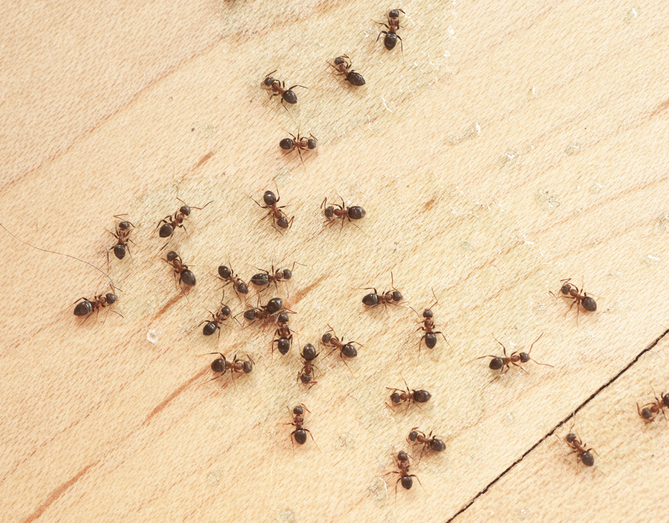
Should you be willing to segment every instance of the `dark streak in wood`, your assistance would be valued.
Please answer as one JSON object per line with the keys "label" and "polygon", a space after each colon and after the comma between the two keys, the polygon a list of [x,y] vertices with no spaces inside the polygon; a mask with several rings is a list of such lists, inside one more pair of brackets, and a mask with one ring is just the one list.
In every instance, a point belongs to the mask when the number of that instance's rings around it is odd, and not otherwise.
{"label": "dark streak in wood", "polygon": [[164,408],[193,383],[203,376],[209,371],[209,367],[207,367],[194,376],[171,393],[167,398],[157,405],[144,421],[143,424],[147,425],[150,420],[156,415],[161,412]]}

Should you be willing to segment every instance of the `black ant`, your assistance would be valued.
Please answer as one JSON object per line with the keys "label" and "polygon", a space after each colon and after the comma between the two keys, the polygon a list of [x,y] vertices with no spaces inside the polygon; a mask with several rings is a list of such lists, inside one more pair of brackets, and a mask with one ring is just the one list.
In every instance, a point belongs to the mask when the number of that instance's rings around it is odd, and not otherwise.
{"label": "black ant", "polygon": [[224,296],[221,300],[220,307],[216,314],[209,311],[212,317],[212,320],[205,320],[200,323],[200,325],[205,324],[203,331],[204,336],[212,336],[218,329],[218,334],[220,338],[220,324],[231,316],[232,312],[229,306],[223,304]]}
{"label": "black ant", "polygon": [[176,251],[170,251],[164,260],[174,268],[175,279],[177,274],[179,275],[179,284],[183,283],[188,286],[193,287],[196,283],[196,278],[192,271],[189,270],[188,265],[184,264]]}
{"label": "black ant", "polygon": [[300,85],[294,85],[285,90],[285,82],[278,80],[270,76],[277,71],[275,70],[266,75],[266,76],[262,83],[263,86],[271,91],[270,97],[277,96],[281,96],[281,103],[285,102],[289,104],[297,104],[297,97],[293,90],[296,87],[308,88]]}
{"label": "black ant", "polygon": [[408,441],[412,443],[417,443],[423,445],[423,449],[421,452],[421,457],[426,448],[430,448],[432,450],[436,452],[440,452],[444,451],[446,447],[445,443],[441,440],[437,438],[432,436],[432,432],[427,436],[425,436],[424,432],[418,430],[417,431],[418,427],[414,427],[411,431],[408,436]]}
{"label": "black ant", "polygon": [[[254,203],[265,209],[269,209],[267,216],[272,216],[273,226],[279,228],[277,230],[290,228],[294,220],[294,216],[289,220],[282,210],[285,206],[278,207],[277,204],[280,200],[280,196],[275,195],[273,192],[268,190],[263,195],[264,206],[257,202]],[[277,193],[278,195],[278,188]]]}
{"label": "black ant", "polygon": [[[113,292],[111,293],[101,294],[97,295],[91,300],[84,297],[81,298],[75,302],[77,304],[74,310],[74,315],[81,317],[82,316],[86,316],[86,320],[93,312],[98,313],[100,309],[113,305],[117,301],[117,296]],[[117,311],[113,311],[121,316]]]}
{"label": "black ant", "polygon": [[573,452],[577,453],[577,457],[581,460],[583,464],[589,467],[594,466],[594,457],[590,451],[595,451],[591,448],[586,448],[586,446],[577,435],[573,433],[568,433],[565,438],[566,443],[573,449]]}
{"label": "black ant", "polygon": [[[559,292],[562,297],[571,299],[573,300],[568,311],[576,304],[577,308],[577,321],[578,323],[579,303],[586,312],[593,312],[597,310],[597,305],[594,299],[581,289],[578,288],[575,284],[571,283],[571,278],[561,280],[562,284]],[[556,295],[551,292],[554,297]]]}
{"label": "black ant", "polygon": [[[421,322],[423,325],[416,330],[423,330],[425,334],[421,338],[419,342],[419,352],[423,341],[425,341],[426,348],[432,349],[436,346],[437,340],[437,334],[441,334],[445,341],[448,342],[442,331],[435,331],[436,325],[434,321],[433,314],[431,309],[434,305],[438,304],[438,300],[428,308],[424,309],[422,315],[423,319]],[[412,308],[417,315],[419,314]]]}
{"label": "black ant", "polygon": [[[134,224],[125,220],[121,220],[116,226],[115,233],[110,232],[117,240],[116,244],[107,250],[113,250],[115,256],[119,259],[123,259],[126,254],[126,249],[129,253],[129,247],[128,242],[135,243],[129,237],[132,228],[135,228]],[[120,219],[120,215],[116,215],[113,217]]]}
{"label": "black ant", "polygon": [[349,221],[362,219],[366,215],[366,211],[361,206],[346,206],[343,199],[341,196],[342,204],[335,204],[327,206],[327,196],[322,203],[320,208],[324,209],[324,214],[330,225],[334,224],[337,218],[342,220],[342,229],[345,220]]}
{"label": "black ant", "polygon": [[306,442],[307,432],[311,437],[314,442],[313,436],[309,430],[303,427],[304,421],[304,411],[310,412],[304,404],[300,404],[292,409],[293,422],[289,424],[295,426],[295,430],[290,434],[291,442],[292,444],[293,440],[300,445],[302,445]]}
{"label": "black ant", "polygon": [[278,282],[282,281],[286,282],[292,278],[292,271],[294,268],[295,262],[292,269],[279,269],[275,270],[272,263],[271,271],[262,270],[263,272],[256,274],[251,278],[250,283],[258,287],[264,287],[260,291],[264,290],[274,283],[278,291]]}
{"label": "black ant", "polygon": [[403,294],[394,287],[393,276],[391,272],[391,285],[392,291],[384,291],[380,296],[377,292],[376,288],[366,288],[371,289],[375,292],[363,296],[362,303],[367,306],[373,307],[383,303],[385,307],[388,304],[398,304],[403,298]]}
{"label": "black ant", "polygon": [[350,69],[352,64],[348,56],[343,54],[342,56],[336,57],[333,64],[328,64],[331,66],[343,76],[352,86],[361,86],[365,84],[365,80],[361,74],[355,71]]}
{"label": "black ant", "polygon": [[313,360],[320,354],[316,352],[315,347],[311,344],[307,344],[302,348],[301,357],[303,358],[304,362],[302,370],[298,372],[297,379],[301,381],[304,384],[309,384],[312,386],[318,382],[313,381],[315,365],[313,364]]}
{"label": "black ant", "polygon": [[531,360],[538,364],[553,367],[552,365],[538,362],[529,356],[534,345],[543,335],[543,332],[532,344],[528,353],[515,351],[508,356],[507,355],[504,345],[495,338],[496,341],[503,347],[504,357],[487,355],[476,358],[476,359],[480,359],[488,357],[492,358],[490,361],[489,368],[493,370],[500,370],[500,375],[504,374],[509,370],[512,365],[517,367],[527,373],[527,370],[520,364],[525,363]]}
{"label": "black ant", "polygon": [[264,306],[258,307],[254,307],[243,312],[243,314],[245,319],[250,322],[253,322],[257,320],[264,320],[278,313],[283,310],[290,312],[288,309],[283,309],[283,300],[277,297],[272,299]]}
{"label": "black ant", "polygon": [[403,54],[403,46],[401,37],[396,33],[400,28],[400,23],[399,19],[400,13],[407,14],[401,9],[392,9],[387,16],[387,23],[376,22],[380,25],[382,25],[387,28],[387,31],[381,31],[377,37],[377,41],[383,33],[384,35],[384,45],[387,50],[392,50],[396,45],[398,38],[400,42],[402,52]]}
{"label": "black ant", "polygon": [[162,238],[172,238],[176,228],[182,228],[186,229],[183,223],[186,217],[188,217],[193,209],[200,210],[204,209],[208,205],[213,202],[213,200],[208,202],[202,207],[189,207],[182,199],[176,198],[183,204],[174,215],[169,215],[162,219],[158,225],[159,231],[159,236]]}
{"label": "black ant", "polygon": [[422,484],[417,476],[413,474],[409,474],[410,463],[408,454],[404,451],[400,451],[395,459],[396,459],[396,464],[399,470],[397,471],[392,471],[387,474],[398,474],[399,476],[395,486],[395,495],[397,495],[397,484],[401,483],[402,487],[407,490],[411,489],[413,485],[413,478],[416,478],[422,486]]}
{"label": "black ant", "polygon": [[333,347],[332,353],[336,350],[340,350],[340,357],[355,358],[357,355],[357,351],[354,344],[361,346],[358,342],[352,341],[345,343],[336,336],[333,328],[328,325],[329,331],[322,335],[321,342],[323,345]]}
{"label": "black ant", "polygon": [[301,161],[304,166],[304,162],[301,153],[302,150],[312,150],[316,148],[317,144],[317,140],[311,133],[309,138],[300,136],[299,131],[297,137],[290,133],[289,133],[292,138],[285,138],[280,141],[279,145],[281,149],[288,152],[292,152],[293,150],[297,150]]}
{"label": "black ant", "polygon": [[431,398],[431,394],[425,390],[420,390],[410,389],[405,381],[406,390],[386,387],[386,389],[394,391],[393,392],[390,397],[394,407],[402,403],[407,402],[407,411],[410,403],[427,403]]}
{"label": "black ant", "polygon": [[227,283],[224,286],[232,282],[234,290],[238,294],[248,294],[248,289],[247,284],[242,281],[235,273],[232,268],[223,265],[218,267],[218,276]]}
{"label": "black ant", "polygon": [[216,379],[221,377],[229,370],[234,380],[234,372],[248,374],[252,372],[254,363],[250,356],[247,355],[247,360],[243,361],[237,354],[232,361],[228,361],[222,353],[218,352],[207,353],[210,354],[219,354],[221,357],[214,360],[211,364],[211,370],[222,374],[212,379]]}
{"label": "black ant", "polygon": [[[292,332],[288,325],[289,317],[286,312],[281,312],[277,317],[278,328],[275,332],[276,339],[273,340],[272,345],[272,351],[274,348],[274,343],[276,343],[278,351],[283,355],[287,354],[291,347],[293,336]],[[256,314],[254,311],[254,320]]]}
{"label": "black ant", "polygon": [[666,417],[664,410],[665,408],[669,408],[669,393],[665,393],[663,392],[659,398],[655,395],[655,401],[647,404],[641,408],[637,402],[637,408],[639,415],[643,418],[646,423],[654,421],[657,415],[661,412]]}

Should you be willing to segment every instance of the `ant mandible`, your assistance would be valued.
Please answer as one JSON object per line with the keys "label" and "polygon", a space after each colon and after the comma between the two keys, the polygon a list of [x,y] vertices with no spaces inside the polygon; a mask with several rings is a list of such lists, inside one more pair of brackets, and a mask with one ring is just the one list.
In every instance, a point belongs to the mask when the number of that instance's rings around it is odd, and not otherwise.
{"label": "ant mandible", "polygon": [[178,283],[181,284],[182,282],[186,285],[191,287],[196,284],[196,279],[194,273],[188,269],[188,265],[184,264],[176,251],[170,251],[164,260],[174,268],[175,279],[177,274],[179,275]]}
{"label": "ant mandible", "polygon": [[657,415],[661,412],[666,417],[664,410],[665,408],[669,408],[669,393],[663,393],[659,397],[655,396],[655,401],[644,405],[642,409],[637,402],[637,409],[639,414],[643,419],[647,423],[654,421]]}
{"label": "ant mandible", "polygon": [[343,199],[340,196],[342,203],[340,204],[335,204],[327,206],[327,196],[322,203],[320,208],[324,209],[324,214],[328,221],[329,225],[335,224],[336,219],[341,219],[342,227],[343,229],[345,219],[349,221],[362,219],[366,215],[366,211],[360,206],[346,206]]}
{"label": "ant mandible", "polygon": [[314,442],[313,436],[309,430],[304,428],[304,411],[310,412],[304,404],[300,404],[292,409],[293,422],[289,424],[295,426],[295,430],[290,434],[291,444],[295,441],[300,445],[302,445],[306,442],[307,432],[311,437]]}
{"label": "ant mandible", "polygon": [[591,448],[585,448],[586,446],[581,440],[575,433],[570,433],[565,436],[565,440],[568,445],[573,449],[573,452],[577,454],[578,459],[580,459],[584,465],[590,467],[594,465],[594,457],[590,451],[595,451]]}
{"label": "ant mandible", "polygon": [[315,347],[311,344],[307,344],[302,348],[301,357],[303,358],[304,362],[302,370],[298,372],[297,379],[304,384],[310,384],[311,387],[318,382],[313,381],[315,366],[313,362],[319,354],[316,351]]}
{"label": "ant mandible", "polygon": [[341,55],[343,56],[336,57],[333,64],[329,63],[329,65],[335,69],[339,74],[345,77],[345,80],[354,86],[361,86],[365,84],[365,80],[362,75],[354,70],[350,70],[352,63],[347,55]]}
{"label": "ant mandible", "polygon": [[289,104],[297,104],[297,97],[293,90],[296,87],[308,88],[300,85],[294,85],[285,90],[285,82],[278,80],[270,76],[277,71],[275,70],[266,75],[266,76],[262,83],[262,86],[270,90],[270,98],[274,96],[280,96],[282,105],[284,101]]}
{"label": "ant mandible", "polygon": [[317,139],[310,133],[310,138],[300,136],[299,131],[297,137],[291,133],[289,133],[292,138],[285,138],[281,140],[279,144],[280,148],[288,153],[292,152],[293,150],[297,150],[302,164],[304,165],[303,158],[301,152],[315,149],[317,145]]}
{"label": "ant mandible", "polygon": [[294,216],[289,220],[282,210],[285,206],[278,207],[277,204],[280,200],[280,195],[278,195],[278,187],[276,196],[272,191],[266,191],[263,196],[264,206],[254,200],[255,203],[262,208],[270,210],[265,217],[272,216],[273,226],[277,231],[281,232],[281,229],[287,229],[291,227],[294,220]]}
{"label": "ant mandible", "polygon": [[[121,220],[116,226],[115,233],[109,232],[116,238],[117,242],[114,246],[110,247],[107,251],[113,250],[115,256],[119,259],[123,259],[126,254],[126,249],[129,253],[129,247],[128,242],[135,243],[129,237],[131,230],[136,227],[130,222],[126,220]],[[113,217],[120,219],[122,215],[116,215]]]}
{"label": "ant mandible", "polygon": [[401,9],[392,9],[387,16],[387,23],[376,22],[380,25],[382,25],[387,28],[387,31],[381,31],[377,37],[377,41],[383,33],[384,35],[384,45],[387,50],[392,50],[396,45],[398,38],[400,42],[402,52],[403,54],[403,45],[401,37],[396,33],[400,28],[400,23],[399,19],[400,13],[407,14]]}
{"label": "ant mandible", "polygon": [[532,344],[528,353],[515,351],[508,356],[504,345],[495,338],[496,341],[503,347],[504,357],[489,355],[482,356],[475,359],[480,359],[488,357],[492,358],[489,364],[489,368],[493,370],[500,370],[500,375],[504,374],[509,370],[512,365],[517,367],[527,373],[527,370],[520,364],[525,363],[531,360],[538,364],[553,367],[552,365],[538,362],[529,356],[534,345],[543,335],[543,332]]}
{"label": "ant mandible", "polygon": [[184,201],[179,198],[176,198],[183,204],[174,215],[169,215],[162,219],[158,225],[159,231],[159,236],[162,238],[171,238],[174,234],[176,228],[183,228],[187,233],[187,231],[183,223],[186,217],[188,217],[193,209],[201,210],[213,202],[213,200],[208,202],[202,207],[189,207]]}

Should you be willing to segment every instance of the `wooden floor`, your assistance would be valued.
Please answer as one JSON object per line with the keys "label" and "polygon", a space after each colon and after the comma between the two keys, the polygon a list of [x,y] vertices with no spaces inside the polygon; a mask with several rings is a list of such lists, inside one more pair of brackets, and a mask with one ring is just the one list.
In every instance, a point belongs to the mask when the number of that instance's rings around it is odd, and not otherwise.
{"label": "wooden floor", "polygon": [[[647,424],[636,410],[669,390],[669,61],[669,4],[658,1],[616,4],[577,1],[501,2],[283,2],[232,0],[29,3],[2,4],[0,105],[2,169],[0,180],[0,259],[1,399],[0,510],[4,521],[254,521],[288,522],[668,521],[664,489],[669,467],[669,424],[664,411]],[[219,265],[231,266],[245,281],[261,269],[293,268],[293,278],[261,294],[262,304],[278,295],[291,310],[292,348],[284,357],[272,348],[275,324],[222,322],[219,336],[203,336],[202,324],[224,301],[236,316],[259,301],[253,288],[244,301],[216,277]],[[358,341],[356,358],[345,361],[328,347],[320,347],[313,388],[298,382],[301,346],[317,343],[331,326],[341,339]],[[254,361],[253,373],[216,378],[210,366],[217,352]],[[365,218],[329,227],[320,204],[327,202],[364,206]],[[260,202],[266,190],[277,191],[292,228],[278,232]],[[197,278],[195,287],[183,293],[163,257],[175,249]],[[118,302],[85,319],[73,316],[75,300],[115,292]],[[490,357],[528,350],[538,337],[524,370],[514,365],[502,376],[489,369]],[[555,295],[566,277],[597,301],[594,313]],[[116,241],[110,233],[123,218],[133,224],[128,256],[119,261],[108,250]],[[389,52],[378,37],[391,8],[400,8],[400,44]],[[283,104],[260,86],[268,73],[295,90],[297,105]],[[391,407],[389,388],[429,390],[430,402]],[[193,210],[169,241],[158,237],[159,221],[178,212],[184,201]],[[415,426],[444,440],[445,452],[422,451],[406,438]],[[353,87],[327,63],[346,54],[367,84]],[[421,345],[421,312],[430,306],[439,332],[434,350]],[[362,296],[394,288],[403,293],[402,303],[366,308]],[[285,153],[278,144],[291,134],[317,137],[317,149]],[[291,408],[306,405],[304,424],[314,438],[294,445]],[[594,467],[585,467],[563,439],[571,431],[594,453]],[[395,457],[402,449],[410,454],[413,489],[401,488]]]}

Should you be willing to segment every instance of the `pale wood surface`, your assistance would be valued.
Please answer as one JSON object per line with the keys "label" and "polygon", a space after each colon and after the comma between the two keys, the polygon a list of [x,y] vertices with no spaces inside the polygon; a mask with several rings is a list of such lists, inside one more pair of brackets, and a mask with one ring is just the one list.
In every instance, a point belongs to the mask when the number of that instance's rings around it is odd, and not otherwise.
{"label": "pale wood surface", "polygon": [[[667,172],[669,6],[663,2],[405,2],[397,6],[376,2],[158,2],[147,3],[3,3],[1,91],[2,223],[25,242],[79,257],[104,269],[114,214],[125,213],[136,226],[131,258],[111,261],[111,276],[120,288],[117,311],[83,323],[72,315],[74,299],[107,291],[105,277],[85,264],[28,248],[1,231],[0,326],[2,330],[0,509],[4,521],[446,521],[476,498],[458,521],[656,521],[666,519],[667,421],[644,425],[635,407],[667,389],[669,179]],[[225,326],[219,341],[203,337],[198,325],[221,300],[215,267],[228,262],[246,279],[259,267],[297,262],[288,300],[300,343],[315,342],[331,323],[340,334],[364,344],[348,370],[335,355],[320,354],[318,383],[308,390],[294,380],[301,364],[295,347],[285,358],[270,354],[271,328]],[[195,206],[215,202],[192,215],[172,243],[199,278],[186,301],[176,289],[154,228],[161,218],[177,210],[178,196]],[[408,304],[419,311],[439,297],[434,316],[450,341],[418,353],[417,317],[409,308],[363,310],[364,287],[389,288],[391,271]],[[436,431],[448,444],[443,455],[425,455],[412,469],[424,485],[395,494],[393,458],[413,426]],[[495,383],[482,355],[499,353],[496,337],[514,351],[542,334],[531,355],[555,368],[528,364],[529,375],[515,370]],[[338,194],[368,211],[360,227],[326,228],[319,203]],[[275,180],[295,222],[285,235],[274,231],[254,202]],[[250,376],[212,381],[208,352],[249,353],[257,365]],[[598,312],[580,315],[549,295],[568,276],[597,296]],[[259,88],[263,76],[275,68],[280,79],[309,87],[296,91],[300,102],[288,112]],[[389,8],[403,7],[404,54],[386,51],[375,37]],[[434,395],[423,408],[388,410],[388,387],[402,387],[403,380]],[[319,150],[300,159],[280,153],[278,140],[299,130],[319,137]],[[309,407],[306,422],[316,441],[291,449],[288,407],[301,402]],[[561,439],[571,427],[598,452],[593,470],[580,466]],[[346,52],[368,83],[356,90],[332,74],[326,62]],[[658,343],[608,387],[601,388],[659,339]],[[227,288],[226,301],[239,313],[242,304]],[[157,344],[146,341],[149,328],[161,331]]]}

